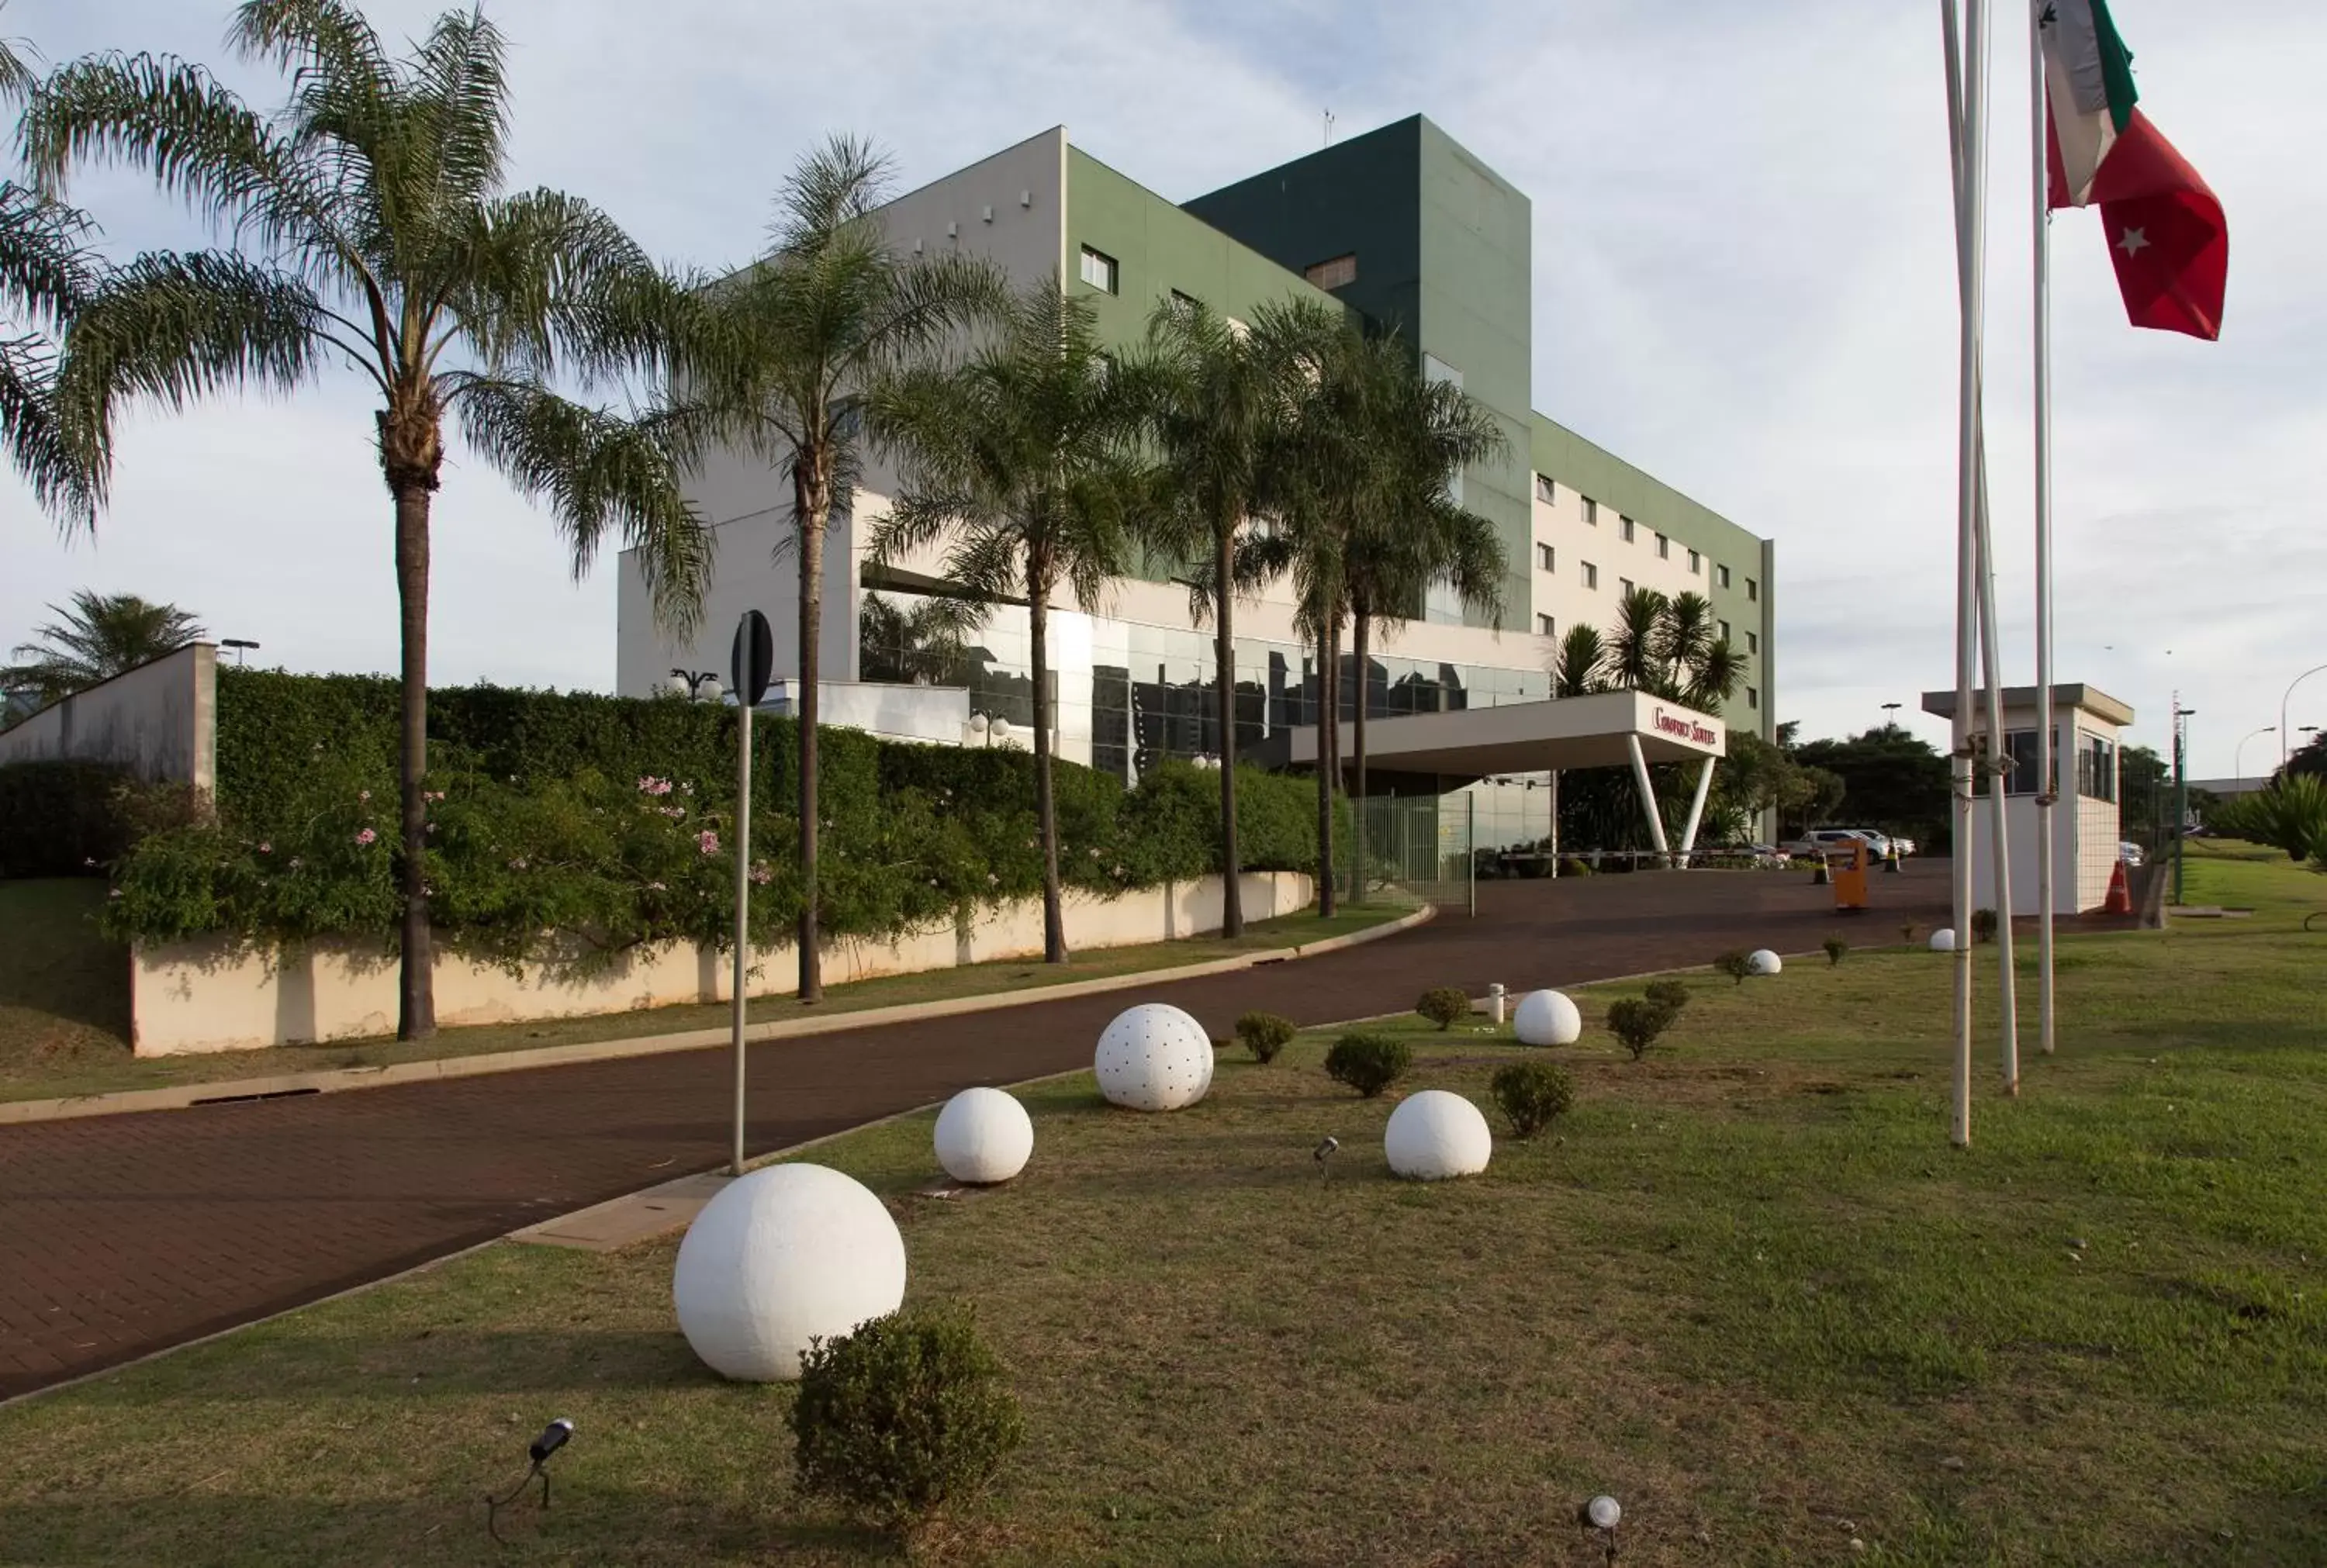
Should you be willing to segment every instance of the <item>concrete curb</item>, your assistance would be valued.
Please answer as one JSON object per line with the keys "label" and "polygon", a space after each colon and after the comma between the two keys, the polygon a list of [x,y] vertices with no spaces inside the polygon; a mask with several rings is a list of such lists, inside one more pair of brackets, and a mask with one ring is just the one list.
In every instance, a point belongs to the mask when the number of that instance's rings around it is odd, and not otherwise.
{"label": "concrete curb", "polygon": [[[0,1125],[111,1115],[180,1109],[210,1103],[338,1092],[707,1049],[730,1043],[728,1028],[718,1028],[366,1067],[327,1069],[55,1098],[0,1101]],[[1194,964],[1005,992],[765,1022],[747,1027],[746,1039],[752,1043],[806,1037],[878,1025],[995,1010],[1211,975],[1339,951],[1409,930],[1435,918],[1435,908],[1425,905],[1398,919],[1350,933],[1282,948],[1262,949]]]}

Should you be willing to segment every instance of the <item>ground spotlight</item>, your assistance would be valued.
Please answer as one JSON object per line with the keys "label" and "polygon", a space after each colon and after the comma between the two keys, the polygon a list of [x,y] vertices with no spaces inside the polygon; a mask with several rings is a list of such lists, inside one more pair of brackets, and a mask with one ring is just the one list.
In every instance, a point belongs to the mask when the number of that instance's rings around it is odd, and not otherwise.
{"label": "ground spotlight", "polygon": [[522,1478],[507,1494],[497,1497],[488,1494],[485,1498],[488,1509],[488,1530],[497,1543],[510,1545],[498,1534],[498,1510],[513,1503],[537,1476],[541,1483],[540,1507],[546,1511],[549,1502],[549,1478],[545,1467],[549,1459],[571,1440],[575,1428],[572,1419],[561,1417],[552,1421],[528,1446],[529,1467]]}

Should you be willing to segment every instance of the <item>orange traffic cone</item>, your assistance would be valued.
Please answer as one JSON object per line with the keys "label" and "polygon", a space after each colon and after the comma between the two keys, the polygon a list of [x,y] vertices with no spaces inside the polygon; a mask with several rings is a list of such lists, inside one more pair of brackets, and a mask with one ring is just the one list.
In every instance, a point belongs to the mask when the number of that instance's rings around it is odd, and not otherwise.
{"label": "orange traffic cone", "polygon": [[2129,915],[2133,912],[2129,891],[2129,884],[2124,862],[2120,859],[2114,865],[2105,897],[2104,912],[2110,914]]}

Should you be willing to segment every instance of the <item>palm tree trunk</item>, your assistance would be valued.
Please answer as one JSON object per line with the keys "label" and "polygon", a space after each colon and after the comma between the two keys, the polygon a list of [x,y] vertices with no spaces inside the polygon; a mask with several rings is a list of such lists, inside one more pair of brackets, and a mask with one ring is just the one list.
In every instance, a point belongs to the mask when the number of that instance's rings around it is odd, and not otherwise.
{"label": "palm tree trunk", "polygon": [[425,802],[430,491],[425,484],[407,482],[395,490],[396,532],[395,560],[400,611],[401,723],[399,765],[401,926],[397,1033],[400,1040],[425,1040],[435,1031],[433,1001],[433,954],[425,857],[427,839]]}
{"label": "palm tree trunk", "polygon": [[795,500],[799,535],[799,695],[795,705],[798,742],[799,856],[802,900],[797,931],[799,1001],[812,1003],[822,1000],[818,908],[819,775],[818,695],[820,667],[821,582],[826,525],[830,501],[824,451],[800,453],[796,467]]}
{"label": "palm tree trunk", "polygon": [[1368,710],[1369,693],[1369,635],[1371,616],[1366,601],[1361,598],[1354,602],[1354,655],[1356,691],[1353,732],[1353,758],[1355,779],[1353,804],[1353,902],[1363,905],[1369,887],[1368,838],[1366,816]]}
{"label": "palm tree trunk", "polygon": [[1043,863],[1044,962],[1063,965],[1069,957],[1064,933],[1051,768],[1051,704],[1048,688],[1046,571],[1039,553],[1029,562],[1029,643],[1033,687],[1033,697],[1038,831]]}
{"label": "palm tree trunk", "polygon": [[1232,527],[1218,537],[1214,566],[1214,588],[1220,739],[1220,761],[1222,898],[1221,936],[1233,938],[1243,933],[1236,790],[1237,742],[1235,666],[1233,642],[1233,563],[1234,532]]}

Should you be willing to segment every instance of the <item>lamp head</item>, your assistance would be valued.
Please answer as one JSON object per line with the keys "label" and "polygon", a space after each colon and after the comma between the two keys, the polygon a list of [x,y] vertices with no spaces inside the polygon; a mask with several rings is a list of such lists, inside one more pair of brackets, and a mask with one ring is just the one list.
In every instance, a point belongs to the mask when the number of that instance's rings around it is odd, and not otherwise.
{"label": "lamp head", "polygon": [[529,1457],[536,1466],[542,1464],[571,1439],[575,1430],[572,1419],[561,1417],[552,1421],[528,1448]]}

